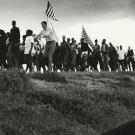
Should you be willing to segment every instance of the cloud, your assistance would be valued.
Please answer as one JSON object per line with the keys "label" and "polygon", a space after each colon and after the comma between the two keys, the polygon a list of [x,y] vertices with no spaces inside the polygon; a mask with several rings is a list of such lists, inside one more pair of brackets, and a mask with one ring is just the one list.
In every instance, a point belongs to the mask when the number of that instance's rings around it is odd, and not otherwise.
{"label": "cloud", "polygon": [[18,11],[18,14],[21,12],[25,11],[26,10],[36,9],[35,10],[42,8],[43,2],[42,0],[37,0],[39,1],[35,0],[0,0],[0,10],[5,10],[3,11],[9,10],[14,11]]}
{"label": "cloud", "polygon": [[70,18],[85,18],[90,17],[99,18],[107,15],[111,17],[111,16],[115,18],[124,16],[128,15],[131,10],[134,9],[132,6],[135,3],[134,0],[57,0],[56,9],[57,9],[56,11],[61,17]]}
{"label": "cloud", "polygon": [[[80,19],[84,18],[85,19],[89,17],[99,18],[107,15],[111,15],[115,17],[120,16],[131,14],[133,15],[134,12],[135,0],[50,0],[57,15],[58,16],[63,19],[70,19],[70,18],[72,19],[77,18],[75,19]],[[35,13],[38,12],[40,13],[41,12],[45,11],[46,7],[47,0],[0,0],[0,10],[5,10],[3,11],[9,10],[20,13],[31,12]]]}
{"label": "cloud", "polygon": [[[70,22],[72,23],[81,21],[88,22],[101,20],[116,19],[124,17],[134,16],[135,12],[134,5],[135,7],[135,0],[50,0],[54,9],[56,13],[56,16],[59,20],[64,21]],[[37,19],[42,17],[45,18],[45,14],[44,13],[46,9],[47,0],[0,0],[0,12],[2,13],[7,12],[9,13],[9,16],[21,16],[24,18],[30,17],[33,18],[37,18]],[[1,13],[0,17],[2,17],[4,20],[4,17]]]}

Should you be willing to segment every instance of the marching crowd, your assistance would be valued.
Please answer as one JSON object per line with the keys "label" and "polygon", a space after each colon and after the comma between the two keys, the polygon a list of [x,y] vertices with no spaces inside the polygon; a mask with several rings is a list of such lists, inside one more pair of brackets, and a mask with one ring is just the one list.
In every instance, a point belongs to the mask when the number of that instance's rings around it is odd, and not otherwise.
{"label": "marching crowd", "polygon": [[41,67],[43,70],[54,71],[60,70],[61,72],[72,71],[135,71],[135,57],[133,49],[132,50],[129,46],[127,52],[123,51],[122,45],[118,46],[115,48],[112,43],[107,44],[105,38],[99,46],[98,41],[96,38],[94,45],[92,47],[84,40],[86,39],[82,37],[79,44],[74,38],[67,38],[63,34],[62,38],[62,42],[60,44],[56,41],[53,30],[48,27],[46,21],[41,22],[42,27],[42,31],[37,35],[33,34],[33,30],[27,30],[25,36],[24,34],[22,38],[23,40],[21,44],[20,39],[20,30],[16,25],[16,21],[12,21],[12,27],[9,33],[6,33],[2,30],[0,30],[0,66],[7,69],[10,68],[16,68],[23,69],[23,64],[27,64],[26,71],[29,69],[30,73],[34,71],[34,65],[37,71],[41,71]]}

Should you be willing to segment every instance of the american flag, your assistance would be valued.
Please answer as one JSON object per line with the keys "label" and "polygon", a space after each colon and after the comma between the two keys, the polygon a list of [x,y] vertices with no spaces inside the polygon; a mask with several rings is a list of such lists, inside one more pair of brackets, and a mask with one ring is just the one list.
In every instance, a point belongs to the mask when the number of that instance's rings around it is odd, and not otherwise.
{"label": "american flag", "polygon": [[84,27],[82,25],[82,37],[87,44],[88,44],[90,49],[93,51],[94,45],[87,33]]}
{"label": "american flag", "polygon": [[47,17],[52,19],[53,20],[58,21],[55,16],[55,13],[52,7],[52,6],[48,0],[47,8],[45,13]]}

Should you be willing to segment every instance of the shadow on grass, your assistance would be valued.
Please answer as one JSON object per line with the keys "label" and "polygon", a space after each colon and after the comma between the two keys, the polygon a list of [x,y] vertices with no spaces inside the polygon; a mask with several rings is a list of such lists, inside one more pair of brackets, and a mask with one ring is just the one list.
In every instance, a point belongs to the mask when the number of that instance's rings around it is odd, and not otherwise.
{"label": "shadow on grass", "polygon": [[33,79],[46,80],[44,81],[52,82],[56,82],[67,83],[68,82],[65,76],[60,73],[54,72],[46,72],[42,73],[36,73],[28,74],[29,77]]}

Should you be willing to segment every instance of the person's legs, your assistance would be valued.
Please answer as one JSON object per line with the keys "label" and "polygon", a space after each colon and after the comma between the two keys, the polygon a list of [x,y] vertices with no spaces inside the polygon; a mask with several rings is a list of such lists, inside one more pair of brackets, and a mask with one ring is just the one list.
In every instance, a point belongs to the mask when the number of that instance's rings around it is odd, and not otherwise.
{"label": "person's legs", "polygon": [[103,66],[102,55],[101,57],[100,52],[98,55],[98,59],[100,67],[101,72],[103,70]]}
{"label": "person's legs", "polygon": [[111,71],[116,71],[116,63],[115,58],[111,57],[113,58],[110,58],[110,63],[109,61],[110,65]]}
{"label": "person's legs", "polygon": [[71,70],[74,71],[75,70],[76,62],[76,53],[74,52],[72,52],[72,56],[71,65]]}
{"label": "person's legs", "polygon": [[129,71],[131,71],[130,61],[131,63],[130,59],[130,57],[127,62],[127,66],[129,67]]}
{"label": "person's legs", "polygon": [[125,71],[124,60],[121,61],[122,67],[122,71]]}
{"label": "person's legs", "polygon": [[[79,54],[77,54],[76,59],[76,67],[77,71],[80,71],[81,63],[81,55]],[[68,63],[67,66],[68,68]],[[68,58],[67,59],[68,61]]]}
{"label": "person's legs", "polygon": [[121,71],[125,71],[124,64],[124,60],[119,60],[119,63],[122,69]]}
{"label": "person's legs", "polygon": [[133,72],[135,68],[134,62],[134,59],[132,57],[130,60],[131,61]]}
{"label": "person's legs", "polygon": [[106,65],[105,60],[105,55],[102,55],[103,68],[104,72],[105,70]]}
{"label": "person's legs", "polygon": [[106,53],[105,58],[105,70],[108,71],[109,69],[108,65],[109,67],[109,57]]}
{"label": "person's legs", "polygon": [[44,53],[44,57],[48,57],[49,50],[50,46],[48,41],[45,46]]}
{"label": "person's legs", "polygon": [[51,71],[52,70],[52,66],[53,56],[55,49],[56,45],[55,41],[51,41],[50,43],[49,41],[49,46],[48,59],[49,57],[48,66],[48,70]]}
{"label": "person's legs", "polygon": [[12,50],[13,54],[13,63],[14,65],[13,64],[14,68],[19,68],[20,55],[19,44],[20,43],[14,43],[13,46],[13,52]]}
{"label": "person's legs", "polygon": [[97,71],[98,71],[97,67],[98,63],[98,56],[96,54],[93,58],[93,62],[94,70]]}
{"label": "person's legs", "polygon": [[11,69],[12,67],[13,69],[13,61],[12,58],[13,60],[13,55],[12,51],[13,45],[11,42],[8,47],[7,57],[8,63]]}
{"label": "person's legs", "polygon": [[27,72],[29,67],[28,66],[29,62],[28,57],[29,54],[24,54],[24,62],[26,65],[26,67],[25,71]]}
{"label": "person's legs", "polygon": [[48,66],[49,56],[48,57],[50,47],[50,43],[48,41],[45,46],[44,52],[42,60],[42,63],[46,63],[47,64],[44,64]]}
{"label": "person's legs", "polygon": [[70,52],[68,55],[67,62],[67,67],[69,71],[71,68],[71,61],[72,57]]}
{"label": "person's legs", "polygon": [[65,54],[63,60],[63,68],[65,72],[67,69],[67,64],[68,54]]}
{"label": "person's legs", "polygon": [[20,57],[19,53],[15,54],[14,55],[14,66],[15,68],[19,68],[19,65]]}
{"label": "person's legs", "polygon": [[30,53],[28,56],[28,64],[29,70],[31,73],[33,68],[32,65],[32,61],[33,59]]}

